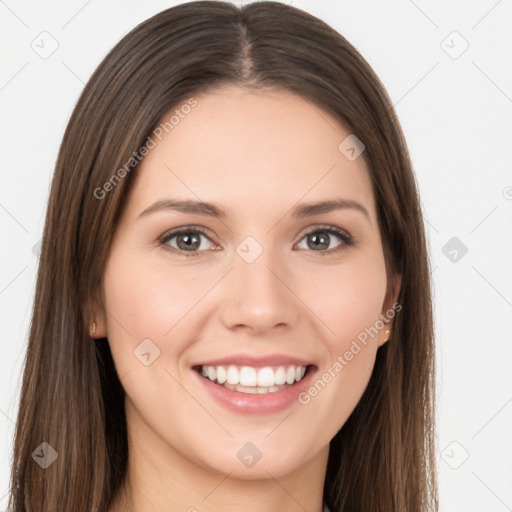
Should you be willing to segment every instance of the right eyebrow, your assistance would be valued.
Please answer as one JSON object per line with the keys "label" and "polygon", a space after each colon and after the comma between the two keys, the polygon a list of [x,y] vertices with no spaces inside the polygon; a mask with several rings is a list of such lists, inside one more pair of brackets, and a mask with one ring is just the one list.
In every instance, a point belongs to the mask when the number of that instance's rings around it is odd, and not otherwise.
{"label": "right eyebrow", "polygon": [[150,214],[156,212],[164,210],[175,210],[183,213],[187,213],[213,217],[221,219],[226,217],[226,213],[219,207],[211,203],[201,201],[187,200],[166,199],[158,201],[151,205],[138,215],[139,218]]}

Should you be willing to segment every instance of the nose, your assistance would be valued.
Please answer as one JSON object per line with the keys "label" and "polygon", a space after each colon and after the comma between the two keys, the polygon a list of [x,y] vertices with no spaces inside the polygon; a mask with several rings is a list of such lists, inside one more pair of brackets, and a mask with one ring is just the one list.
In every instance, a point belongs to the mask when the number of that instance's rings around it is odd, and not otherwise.
{"label": "nose", "polygon": [[221,318],[224,325],[227,329],[247,330],[254,334],[262,334],[274,329],[282,329],[295,326],[300,316],[301,301],[295,293],[290,273],[276,263],[269,250],[265,250],[253,263],[247,263],[236,255],[234,267],[226,278]]}

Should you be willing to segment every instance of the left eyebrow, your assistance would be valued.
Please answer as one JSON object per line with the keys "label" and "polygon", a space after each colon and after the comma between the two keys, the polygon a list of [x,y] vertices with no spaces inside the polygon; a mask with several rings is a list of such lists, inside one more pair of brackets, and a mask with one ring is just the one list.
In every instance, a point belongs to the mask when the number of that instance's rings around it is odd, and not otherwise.
{"label": "left eyebrow", "polygon": [[367,209],[363,205],[356,201],[352,200],[343,199],[336,199],[327,201],[323,201],[315,203],[308,203],[299,205],[292,210],[292,215],[296,217],[301,218],[343,209],[354,209],[363,214],[370,222],[370,217]]}
{"label": "left eyebrow", "polygon": [[[143,217],[155,212],[166,210],[175,210],[184,213],[194,214],[223,219],[227,217],[227,213],[215,204],[201,201],[191,200],[184,200],[166,199],[158,201],[151,205],[139,214],[138,217]],[[360,212],[370,221],[370,217],[366,208],[357,201],[344,199],[334,199],[336,200],[323,201],[312,203],[307,203],[296,206],[291,211],[292,216],[298,218],[302,218],[344,209],[354,209]]]}

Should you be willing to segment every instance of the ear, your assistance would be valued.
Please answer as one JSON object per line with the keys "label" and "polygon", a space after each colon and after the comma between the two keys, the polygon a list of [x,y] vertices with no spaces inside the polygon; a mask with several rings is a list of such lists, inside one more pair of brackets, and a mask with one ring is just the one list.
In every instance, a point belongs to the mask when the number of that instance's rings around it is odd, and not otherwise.
{"label": "ear", "polygon": [[393,328],[393,320],[397,313],[402,309],[402,305],[398,303],[398,297],[400,293],[402,281],[402,275],[394,274],[391,281],[388,286],[380,318],[383,323],[383,327],[380,329],[377,342],[379,347],[388,341],[392,334]]}
{"label": "ear", "polygon": [[103,301],[99,292],[95,296],[90,298],[89,303],[90,316],[88,325],[90,338],[99,339],[107,337],[107,332],[105,307],[103,305]]}

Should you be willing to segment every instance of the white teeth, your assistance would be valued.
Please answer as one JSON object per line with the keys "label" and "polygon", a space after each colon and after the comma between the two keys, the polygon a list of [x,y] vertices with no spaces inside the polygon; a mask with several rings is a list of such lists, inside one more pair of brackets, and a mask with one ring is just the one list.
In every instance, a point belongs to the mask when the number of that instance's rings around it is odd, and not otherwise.
{"label": "white teeth", "polygon": [[241,368],[239,377],[240,379],[240,384],[243,386],[257,386],[257,374],[255,369],[251,367],[245,366]]}
{"label": "white teeth", "polygon": [[257,380],[258,386],[265,387],[272,386],[275,384],[275,380],[274,371],[269,367],[265,367],[258,370]]}
{"label": "white teeth", "polygon": [[227,370],[227,382],[230,384],[235,385],[240,383],[239,376],[239,372],[237,368],[233,366],[230,366]]}
{"label": "white teeth", "polygon": [[258,388],[254,387],[243,386],[241,385],[236,385],[235,387],[236,391],[253,394],[258,394]]}
{"label": "white teeth", "polygon": [[220,385],[227,381],[227,374],[225,368],[221,366],[217,366],[216,370],[217,372],[217,379]]}
{"label": "white teeth", "polygon": [[261,368],[256,368],[248,366],[238,367],[232,365],[228,366],[201,366],[201,374],[211,381],[230,389],[245,393],[258,394],[273,393],[300,381],[304,376],[306,372],[306,366],[290,366],[286,367],[280,366],[275,369],[269,366]]}
{"label": "white teeth", "polygon": [[275,384],[277,385],[281,385],[285,384],[286,380],[286,373],[283,367],[279,367],[275,373]]}

